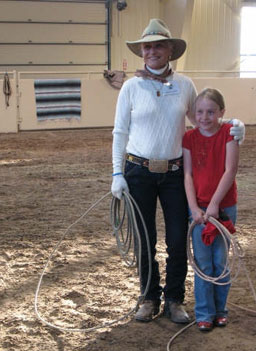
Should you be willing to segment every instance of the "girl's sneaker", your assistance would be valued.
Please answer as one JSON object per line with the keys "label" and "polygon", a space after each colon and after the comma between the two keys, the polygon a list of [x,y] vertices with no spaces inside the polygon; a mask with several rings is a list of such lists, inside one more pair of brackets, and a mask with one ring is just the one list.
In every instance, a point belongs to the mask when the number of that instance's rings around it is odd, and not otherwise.
{"label": "girl's sneaker", "polygon": [[216,319],[214,321],[214,325],[217,327],[225,327],[227,325],[228,321],[227,317],[216,317]]}
{"label": "girl's sneaker", "polygon": [[197,322],[197,326],[200,331],[211,331],[213,327],[213,323],[211,322],[207,322],[203,321],[201,322]]}

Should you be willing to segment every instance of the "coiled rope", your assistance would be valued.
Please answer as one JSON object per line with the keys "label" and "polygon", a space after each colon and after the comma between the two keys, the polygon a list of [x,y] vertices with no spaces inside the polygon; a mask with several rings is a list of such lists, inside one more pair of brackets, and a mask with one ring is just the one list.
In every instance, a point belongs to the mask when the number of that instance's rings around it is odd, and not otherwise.
{"label": "coiled rope", "polygon": [[9,105],[9,100],[12,92],[10,82],[9,76],[7,72],[4,75],[3,88],[3,92],[5,96],[5,101],[6,109]]}
{"label": "coiled rope", "polygon": [[[194,228],[197,224],[194,222],[190,225],[187,238],[187,253],[189,262],[192,268],[197,275],[202,279],[217,285],[227,285],[236,279],[239,273],[242,262],[242,258],[244,258],[244,254],[243,250],[240,245],[235,236],[231,235],[227,228],[214,218],[210,216],[209,220],[219,231],[223,239],[225,247],[226,255],[227,259],[226,260],[225,266],[222,272],[219,276],[215,277],[209,276],[205,274],[200,270],[195,261],[192,252],[192,233]],[[220,282],[220,280],[228,276],[230,274],[230,279],[225,282]],[[229,244],[230,246],[230,251],[233,252],[232,259],[230,262],[229,255]],[[231,272],[234,272],[236,266],[237,268],[235,272],[235,276],[231,279]]]}
{"label": "coiled rope", "polygon": [[[136,203],[129,193],[123,193],[122,201],[112,197],[110,216],[111,216],[111,222],[119,251],[127,266],[133,267],[137,265],[140,278],[140,289],[141,287],[141,278],[140,274],[141,268],[141,242],[136,219],[135,208],[142,223],[144,230],[147,244],[149,265],[148,280],[144,292],[142,292],[137,301],[136,306],[123,316],[113,321],[106,322],[101,325],[89,328],[67,328],[58,326],[45,320],[40,314],[38,310],[38,300],[41,284],[49,264],[59,247],[71,228],[79,222],[93,209],[103,200],[112,193],[108,192],[96,202],[80,217],[66,229],[50,255],[43,269],[36,289],[34,305],[36,315],[40,321],[50,327],[60,331],[75,332],[90,332],[102,328],[108,327],[121,321],[128,317],[138,310],[139,306],[143,301],[148,291],[151,277],[151,253],[147,229],[142,215]],[[235,236],[231,235],[227,229],[218,221],[211,216],[208,221],[216,226],[223,238],[227,252],[227,261],[223,272],[217,277],[210,277],[201,272],[194,260],[192,252],[191,238],[193,229],[197,223],[193,222],[189,228],[187,240],[187,252],[189,262],[195,273],[204,279],[215,284],[224,285],[217,281],[227,276],[236,267],[235,277],[224,283],[227,284],[236,279],[241,267],[244,269],[256,303],[256,293],[248,272],[243,261],[244,253]],[[186,330],[196,323],[195,319],[189,324],[171,337],[167,345],[167,351],[169,351],[174,340]],[[232,303],[229,303],[239,308],[256,314],[256,312],[239,306]],[[229,261],[229,245],[233,253],[233,257],[231,263]],[[126,234],[124,231],[124,226],[126,220],[127,222]],[[133,254],[129,253],[133,247]]]}
{"label": "coiled rope", "polygon": [[[192,251],[192,234],[194,227],[198,224],[193,221],[189,227],[187,238],[187,254],[189,263],[196,274],[201,278],[207,281],[217,285],[226,285],[237,279],[239,272],[242,267],[245,273],[254,298],[256,304],[256,293],[243,259],[245,258],[244,252],[236,237],[230,233],[226,227],[213,217],[209,217],[208,221],[212,223],[218,230],[220,234],[223,238],[226,250],[226,263],[222,273],[216,277],[209,276],[204,274],[200,269],[196,263]],[[167,351],[170,351],[171,345],[176,338],[186,330],[196,323],[195,319],[194,321],[189,324],[174,335],[170,339],[167,345]],[[256,314],[256,311],[251,310],[228,302],[228,303],[241,309],[246,311],[251,312]],[[230,275],[230,279],[225,282],[219,282],[219,280],[228,277],[226,276]],[[233,254],[232,259],[230,262],[229,255],[229,247],[230,245],[230,250]],[[232,279],[231,274],[234,271],[234,276]]]}
{"label": "coiled rope", "polygon": [[[151,279],[152,271],[151,249],[149,240],[148,233],[144,220],[140,210],[137,204],[131,195],[127,192],[123,192],[123,208],[121,211],[121,201],[116,198],[117,197],[112,197],[111,210],[111,222],[117,242],[117,246],[119,250],[121,256],[124,260],[127,265],[131,267],[137,265],[140,279],[140,287],[141,295],[138,302],[142,303],[148,291]],[[135,210],[136,210],[141,221],[144,230],[147,248],[148,260],[148,274],[147,283],[143,292],[141,283],[142,282],[141,271],[141,254],[142,250],[141,245],[141,239],[136,219]],[[127,226],[126,233],[124,233],[124,224],[126,219],[127,221]],[[132,259],[129,254],[133,246],[132,255]]]}
{"label": "coiled rope", "polygon": [[[76,225],[79,222],[93,209],[103,200],[112,193],[108,192],[96,202],[87,210],[73,223],[65,231],[49,256],[47,261],[40,276],[35,295],[34,305],[36,316],[41,322],[49,327],[66,332],[91,332],[101,328],[108,327],[125,319],[138,310],[140,304],[143,302],[149,287],[151,276],[151,252],[147,229],[141,213],[136,203],[130,194],[123,192],[122,202],[116,198],[112,198],[110,216],[111,214],[111,221],[114,233],[121,256],[128,266],[135,266],[137,263],[140,280],[140,288],[141,286],[141,277],[140,273],[141,269],[141,242],[135,214],[135,209],[136,209],[144,228],[148,251],[149,270],[148,275],[148,279],[144,293],[141,287],[141,294],[138,298],[136,306],[123,316],[117,319],[94,327],[86,328],[75,328],[61,327],[49,322],[40,315],[38,308],[38,301],[41,284],[49,264],[64,239],[72,227]],[[124,232],[123,226],[126,218],[128,222],[126,235]],[[130,250],[132,247],[137,249],[132,255],[132,259],[130,259]]]}

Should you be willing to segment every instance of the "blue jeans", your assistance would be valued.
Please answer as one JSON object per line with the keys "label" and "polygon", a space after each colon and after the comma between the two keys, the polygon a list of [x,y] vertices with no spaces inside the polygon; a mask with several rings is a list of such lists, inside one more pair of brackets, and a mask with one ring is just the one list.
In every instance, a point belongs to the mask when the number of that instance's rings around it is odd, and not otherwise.
{"label": "blue jeans", "polygon": [[[159,300],[163,290],[166,301],[170,301],[183,302],[184,298],[185,289],[184,285],[187,272],[187,265],[186,242],[188,220],[187,213],[188,209],[184,186],[184,176],[182,167],[178,170],[165,173],[153,173],[149,171],[147,167],[142,166],[126,161],[125,170],[125,175],[129,188],[130,193],[138,205],[144,219],[147,229],[151,248],[152,266],[152,273],[150,287],[145,299],[152,300]],[[160,201],[164,216],[166,233],[165,238],[167,248],[166,271],[166,281],[164,289],[160,286],[160,276],[158,263],[155,258],[156,254],[157,233],[156,226],[156,217],[157,201],[158,197]],[[141,238],[142,246],[142,265],[141,269],[142,285],[142,291],[144,293],[147,282],[148,276],[148,256],[144,230],[138,215],[137,216],[138,226]]]}
{"label": "blue jeans", "polygon": [[[195,274],[194,290],[195,298],[195,314],[197,322],[202,321],[212,322],[217,317],[223,317],[227,315],[226,302],[231,284],[223,285],[217,285],[206,281],[199,277]],[[222,235],[217,235],[213,242],[210,246],[206,246],[201,239],[201,235],[205,225],[200,224],[195,226],[192,235],[192,239],[195,262],[203,273],[210,276],[217,277],[222,273],[226,263],[227,256],[224,241]],[[236,222],[237,206],[235,205],[230,207],[224,208],[224,212],[228,215],[233,224]],[[230,278],[229,273],[227,276],[219,280],[219,282],[227,282]]]}

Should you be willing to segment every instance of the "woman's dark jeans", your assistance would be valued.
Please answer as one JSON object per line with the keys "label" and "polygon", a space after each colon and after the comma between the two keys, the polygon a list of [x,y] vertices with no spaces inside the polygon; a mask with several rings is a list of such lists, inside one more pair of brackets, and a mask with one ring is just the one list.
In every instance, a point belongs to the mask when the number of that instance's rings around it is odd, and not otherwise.
{"label": "woman's dark jeans", "polygon": [[[145,221],[148,232],[151,247],[152,267],[152,275],[149,290],[146,296],[146,300],[159,300],[163,290],[165,301],[183,302],[185,291],[184,285],[187,272],[186,240],[188,224],[188,213],[187,202],[184,187],[184,181],[183,168],[176,171],[169,171],[166,173],[151,173],[147,167],[137,165],[126,160],[125,171],[125,175],[129,188],[130,193],[138,205]],[[164,289],[160,286],[160,276],[158,263],[155,258],[156,252],[157,235],[156,226],[156,217],[157,199],[158,197],[163,211],[166,231],[165,238],[167,249],[166,270],[166,281]],[[142,247],[142,265],[141,269],[142,285],[142,291],[144,292],[147,283],[148,275],[148,261],[147,246],[143,227],[138,215],[137,216],[138,225],[141,237]]]}

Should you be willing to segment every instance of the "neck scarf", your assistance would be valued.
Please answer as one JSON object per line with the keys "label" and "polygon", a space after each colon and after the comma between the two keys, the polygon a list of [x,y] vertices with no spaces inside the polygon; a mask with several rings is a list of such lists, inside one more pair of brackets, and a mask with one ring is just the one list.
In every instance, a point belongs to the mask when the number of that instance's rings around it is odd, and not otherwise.
{"label": "neck scarf", "polygon": [[145,65],[143,70],[137,70],[136,69],[135,76],[139,77],[146,78],[159,81],[163,83],[167,83],[166,77],[172,74],[172,68],[169,68],[169,66],[167,66],[163,73],[158,75],[151,72],[147,69],[146,65]]}

